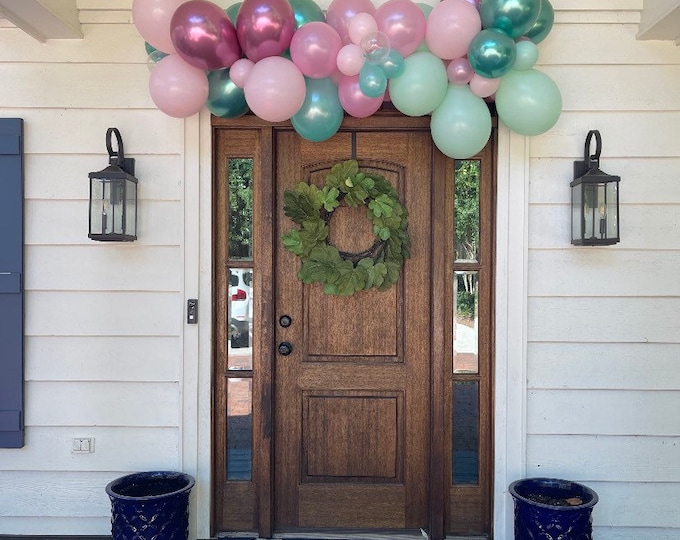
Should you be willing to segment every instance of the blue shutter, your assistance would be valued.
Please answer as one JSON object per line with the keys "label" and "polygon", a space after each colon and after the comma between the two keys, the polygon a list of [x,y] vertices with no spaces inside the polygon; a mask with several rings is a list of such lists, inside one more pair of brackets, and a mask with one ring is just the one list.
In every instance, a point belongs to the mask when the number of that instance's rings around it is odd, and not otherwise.
{"label": "blue shutter", "polygon": [[23,391],[23,215],[23,119],[0,118],[0,447],[9,448],[19,448],[24,446]]}

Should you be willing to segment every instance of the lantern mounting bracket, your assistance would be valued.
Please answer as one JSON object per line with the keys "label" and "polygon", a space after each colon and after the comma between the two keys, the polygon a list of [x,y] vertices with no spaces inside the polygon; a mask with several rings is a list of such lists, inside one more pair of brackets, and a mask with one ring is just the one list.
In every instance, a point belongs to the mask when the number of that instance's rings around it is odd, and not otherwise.
{"label": "lantern mounting bracket", "polygon": [[[600,159],[602,147],[602,139],[599,130],[590,130],[587,135],[585,142],[584,153],[584,161],[574,161],[574,178],[578,178],[584,175],[589,170],[593,168],[599,168]],[[595,153],[589,156],[593,135],[596,140],[596,146]]]}
{"label": "lantern mounting bracket", "polygon": [[[109,157],[109,164],[117,166],[131,176],[135,176],[135,158],[126,158],[124,155],[124,150],[122,138],[120,131],[116,128],[108,128],[106,135],[106,144]],[[113,151],[112,139],[112,135],[116,136],[117,151]]]}

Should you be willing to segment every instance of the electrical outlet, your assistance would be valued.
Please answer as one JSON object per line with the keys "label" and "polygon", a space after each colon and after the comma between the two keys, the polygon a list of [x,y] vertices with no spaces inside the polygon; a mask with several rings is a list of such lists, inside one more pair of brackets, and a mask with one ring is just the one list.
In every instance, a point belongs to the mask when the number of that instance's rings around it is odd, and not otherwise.
{"label": "electrical outlet", "polygon": [[94,438],[72,438],[72,453],[94,453]]}

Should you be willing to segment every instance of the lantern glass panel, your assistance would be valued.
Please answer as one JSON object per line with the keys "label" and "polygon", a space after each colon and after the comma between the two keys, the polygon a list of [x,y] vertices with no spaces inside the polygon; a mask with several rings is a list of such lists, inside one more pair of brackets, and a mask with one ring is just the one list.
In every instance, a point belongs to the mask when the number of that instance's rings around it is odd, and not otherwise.
{"label": "lantern glass panel", "polygon": [[125,191],[126,200],[125,211],[125,226],[122,232],[125,234],[136,236],[136,216],[137,184],[131,180],[126,180],[127,187]]}
{"label": "lantern glass panel", "polygon": [[618,182],[614,181],[605,184],[604,196],[605,200],[603,201],[606,212],[606,238],[619,238],[618,213]]}
{"label": "lantern glass panel", "polygon": [[578,184],[572,187],[572,240],[580,240],[583,236],[583,222],[582,209],[583,201],[583,184]]}

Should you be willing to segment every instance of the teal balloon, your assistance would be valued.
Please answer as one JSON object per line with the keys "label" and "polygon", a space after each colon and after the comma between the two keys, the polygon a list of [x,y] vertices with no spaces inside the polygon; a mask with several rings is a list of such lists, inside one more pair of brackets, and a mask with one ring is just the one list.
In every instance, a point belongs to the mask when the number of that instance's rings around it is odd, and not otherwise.
{"label": "teal balloon", "polygon": [[466,159],[479,153],[486,145],[490,137],[492,125],[491,117],[488,106],[483,99],[473,94],[468,85],[458,85],[450,84],[443,101],[432,113],[430,126],[433,142],[442,153],[454,159]]}
{"label": "teal balloon", "polygon": [[156,51],[157,51],[157,49],[147,42],[145,40],[145,49],[147,56],[150,55]]}
{"label": "teal balloon", "polygon": [[403,72],[405,68],[404,58],[400,53],[393,49],[389,52],[387,57],[380,66],[385,74],[387,79],[391,79],[400,76]]}
{"label": "teal balloon", "polygon": [[483,29],[494,28],[502,31],[514,39],[522,36],[532,28],[538,18],[541,6],[541,0],[482,0],[479,9]]}
{"label": "teal balloon", "polygon": [[237,2],[237,3],[230,5],[225,11],[230,20],[234,26],[236,26],[238,13],[243,2]]}
{"label": "teal balloon", "polygon": [[330,78],[315,79],[305,78],[306,88],[305,99],[301,108],[291,119],[292,124],[297,133],[306,139],[315,142],[320,142],[331,138],[338,130],[343,121],[344,111],[339,101],[337,87]]}
{"label": "teal balloon", "polygon": [[384,95],[387,85],[387,79],[385,73],[380,66],[365,62],[359,74],[359,88],[364,95],[370,98],[376,98]]}
{"label": "teal balloon", "polygon": [[408,116],[423,116],[433,111],[442,101],[447,92],[448,82],[447,73],[442,60],[430,52],[422,51],[413,53],[404,59],[404,70],[402,74],[390,80],[389,85],[390,98],[396,109]]}
{"label": "teal balloon", "polygon": [[288,0],[293,10],[295,21],[296,29],[298,29],[305,24],[315,21],[322,22],[326,21],[323,10],[312,0]]}
{"label": "teal balloon", "polygon": [[506,34],[500,31],[493,29],[485,29],[478,33],[471,41],[468,51],[468,60],[474,71],[481,76],[487,78],[498,78],[512,69],[516,56],[516,46],[514,41]]}
{"label": "teal balloon", "polygon": [[524,35],[537,44],[544,40],[550,32],[553,26],[554,20],[554,10],[549,0],[542,0],[539,14],[537,19],[534,24]]}
{"label": "teal balloon", "polygon": [[525,40],[516,43],[516,58],[512,69],[524,71],[525,70],[532,69],[537,61],[538,57],[538,48],[534,42]]}
{"label": "teal balloon", "polygon": [[248,107],[245,98],[244,90],[236,86],[230,79],[228,69],[214,71],[208,72],[207,76],[209,84],[209,93],[206,102],[206,106],[213,115],[225,118],[236,118],[243,115],[248,111]]}
{"label": "teal balloon", "polygon": [[545,73],[533,69],[525,71],[511,71],[502,78],[500,86],[495,95],[495,103],[499,118],[512,130],[522,135],[531,136],[542,134],[554,126],[559,118],[562,108],[562,98],[559,89],[554,81]]}

